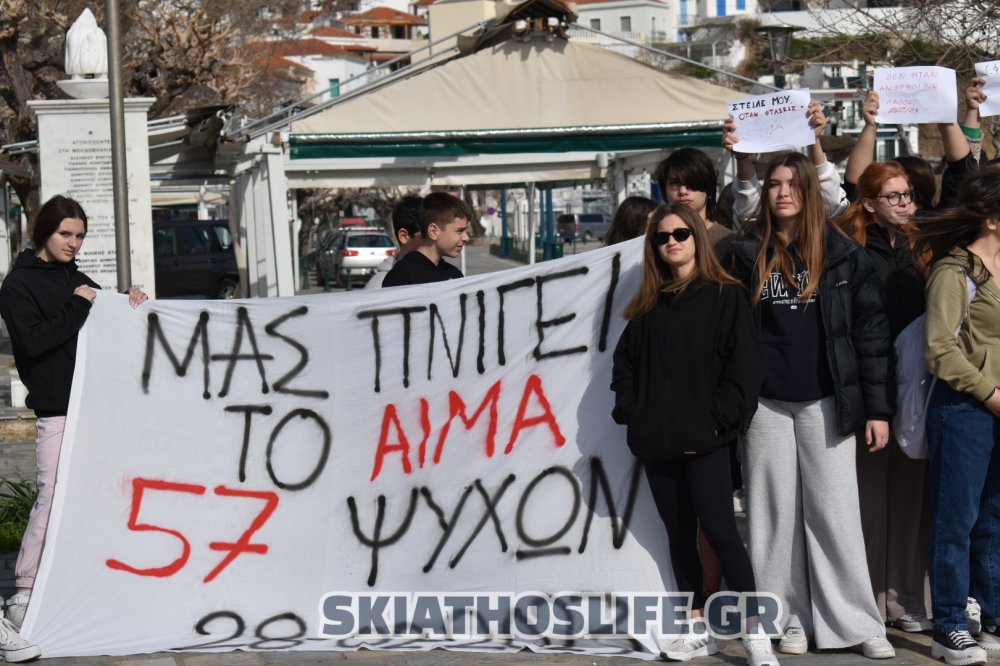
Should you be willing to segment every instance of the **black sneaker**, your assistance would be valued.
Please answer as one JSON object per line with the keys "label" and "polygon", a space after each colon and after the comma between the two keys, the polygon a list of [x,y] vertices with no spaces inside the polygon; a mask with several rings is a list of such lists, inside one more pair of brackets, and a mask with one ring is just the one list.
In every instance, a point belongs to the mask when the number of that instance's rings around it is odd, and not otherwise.
{"label": "black sneaker", "polygon": [[981,647],[988,651],[1000,651],[1000,629],[995,625],[991,626],[983,625],[979,635],[976,639]]}
{"label": "black sneaker", "polygon": [[950,666],[969,666],[987,664],[987,652],[971,636],[968,631],[960,630],[945,632],[935,626],[931,650],[931,657],[942,659]]}

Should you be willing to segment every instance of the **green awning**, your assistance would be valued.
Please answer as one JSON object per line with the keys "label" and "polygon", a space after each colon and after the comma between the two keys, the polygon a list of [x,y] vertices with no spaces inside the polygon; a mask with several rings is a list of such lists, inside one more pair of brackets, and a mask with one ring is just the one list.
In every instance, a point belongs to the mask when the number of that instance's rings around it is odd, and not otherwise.
{"label": "green awning", "polygon": [[292,159],[350,158],[371,157],[451,157],[480,154],[534,153],[565,153],[583,151],[599,151],[612,152],[672,148],[684,146],[717,147],[722,139],[720,126],[687,131],[669,131],[646,133],[572,136],[555,134],[539,138],[518,136],[497,138],[456,137],[443,140],[353,141],[342,138],[323,140],[320,136],[290,135],[290,155]]}

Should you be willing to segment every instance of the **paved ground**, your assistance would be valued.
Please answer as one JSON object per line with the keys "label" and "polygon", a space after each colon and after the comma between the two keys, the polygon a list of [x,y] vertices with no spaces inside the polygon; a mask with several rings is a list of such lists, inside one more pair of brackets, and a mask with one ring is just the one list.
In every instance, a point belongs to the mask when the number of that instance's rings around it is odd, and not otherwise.
{"label": "paved ground", "polygon": [[[271,664],[289,664],[297,666],[343,662],[356,666],[451,666],[533,664],[548,666],[633,666],[642,662],[625,657],[602,657],[556,653],[537,654],[527,651],[511,654],[486,654],[438,650],[422,653],[385,652],[363,650],[349,653],[313,652],[235,652],[216,654],[174,654],[162,653],[124,657],[102,657],[43,659],[41,663],[62,666],[261,666]],[[883,663],[899,666],[925,665],[939,663],[929,658],[930,636],[920,634],[907,634],[891,629],[889,636],[897,651],[897,658]],[[34,474],[34,446],[32,441],[0,441],[0,477],[21,476],[32,478]],[[874,663],[851,651],[825,651],[799,656],[781,656],[781,664],[793,666],[846,666]],[[486,244],[476,244],[466,249],[466,274],[473,275],[497,271],[522,264],[490,255]],[[688,662],[694,664],[744,664],[743,651],[738,641],[721,642],[719,655]],[[10,595],[13,585],[13,554],[0,555],[0,595]],[[0,372],[0,395],[3,404],[8,404],[9,384],[5,372]],[[0,342],[0,371],[7,367],[11,360],[9,349]],[[585,251],[598,247],[596,243],[566,247],[568,253]],[[323,291],[311,277],[309,288],[298,293],[315,293]],[[95,600],[100,598],[99,591],[95,590]],[[741,525],[746,521],[739,515]]]}

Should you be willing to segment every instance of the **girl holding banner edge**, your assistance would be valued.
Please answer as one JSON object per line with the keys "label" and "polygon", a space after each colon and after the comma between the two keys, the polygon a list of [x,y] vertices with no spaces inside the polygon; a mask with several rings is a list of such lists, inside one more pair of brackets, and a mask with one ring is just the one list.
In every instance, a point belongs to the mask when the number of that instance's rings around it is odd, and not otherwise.
{"label": "girl holding banner edge", "polygon": [[[753,569],[737,530],[731,502],[732,488],[728,447],[753,415],[761,375],[756,336],[743,290],[717,261],[703,223],[695,212],[683,204],[664,204],[655,209],[645,236],[642,286],[624,312],[629,321],[615,349],[611,388],[615,393],[614,421],[627,426],[627,442],[633,454],[642,462],[653,498],[669,536],[671,563],[680,591],[692,594],[692,633],[669,643],[663,653],[667,658],[683,661],[715,653],[717,649],[701,617],[705,602],[697,543],[699,523],[720,561],[729,587],[734,592],[752,593],[757,589]],[[754,633],[756,616],[750,617],[744,642],[749,666],[777,664],[768,637]]]}
{"label": "girl holding banner edge", "polygon": [[[847,236],[827,222],[832,202],[824,196],[817,174],[815,147],[811,159],[795,152],[774,158],[766,170],[765,195],[750,223],[733,244],[733,272],[749,290],[765,359],[765,377],[756,414],[745,436],[743,462],[747,492],[750,552],[761,590],[776,594],[785,601],[784,633],[777,650],[793,654],[807,653],[810,638],[819,649],[857,647],[867,658],[890,658],[895,655],[872,595],[862,533],[855,466],[854,432],[863,430],[870,450],[882,449],[888,441],[888,423],[894,413],[894,385],[889,373],[890,337],[883,296],[871,258]],[[738,141],[732,120],[724,129],[724,147],[733,151]],[[812,124],[819,135],[826,120]]]}
{"label": "girl holding banner edge", "polygon": [[[6,601],[4,626],[0,628],[0,643],[6,642],[11,626],[17,631],[23,622],[44,544],[76,358],[77,336],[88,316],[99,286],[78,269],[75,260],[87,232],[87,215],[74,199],[58,195],[48,200],[38,212],[31,231],[32,247],[22,251],[0,287],[0,312],[11,339],[16,366],[20,377],[28,389],[27,405],[35,411],[37,432],[36,448],[38,497],[32,509],[15,568],[16,595]],[[31,651],[23,648],[12,658],[3,644],[6,661],[19,661],[37,657],[40,652],[35,645]],[[141,290],[133,288],[128,291],[129,303],[135,308],[148,298]]]}

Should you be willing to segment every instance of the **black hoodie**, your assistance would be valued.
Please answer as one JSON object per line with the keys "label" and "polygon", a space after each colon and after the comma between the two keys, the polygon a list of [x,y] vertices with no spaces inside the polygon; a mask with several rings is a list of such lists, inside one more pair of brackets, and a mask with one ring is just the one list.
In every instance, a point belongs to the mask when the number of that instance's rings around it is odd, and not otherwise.
{"label": "black hoodie", "polygon": [[0,312],[12,340],[15,361],[21,380],[28,389],[27,406],[33,409],[38,417],[64,416],[67,412],[76,356],[77,336],[90,311],[91,301],[72,292],[79,286],[86,284],[98,290],[98,285],[79,270],[75,262],[63,263],[42,261],[30,249],[19,253],[12,268],[0,287]]}
{"label": "black hoodie", "polygon": [[741,286],[734,284],[721,286],[699,278],[677,296],[665,293],[652,311],[628,323],[618,343],[613,358],[612,389],[615,393],[615,406],[611,416],[617,423],[627,425],[627,442],[633,454],[643,462],[669,462],[703,455],[732,442],[749,423],[756,409],[762,373],[758,342],[749,304]]}

